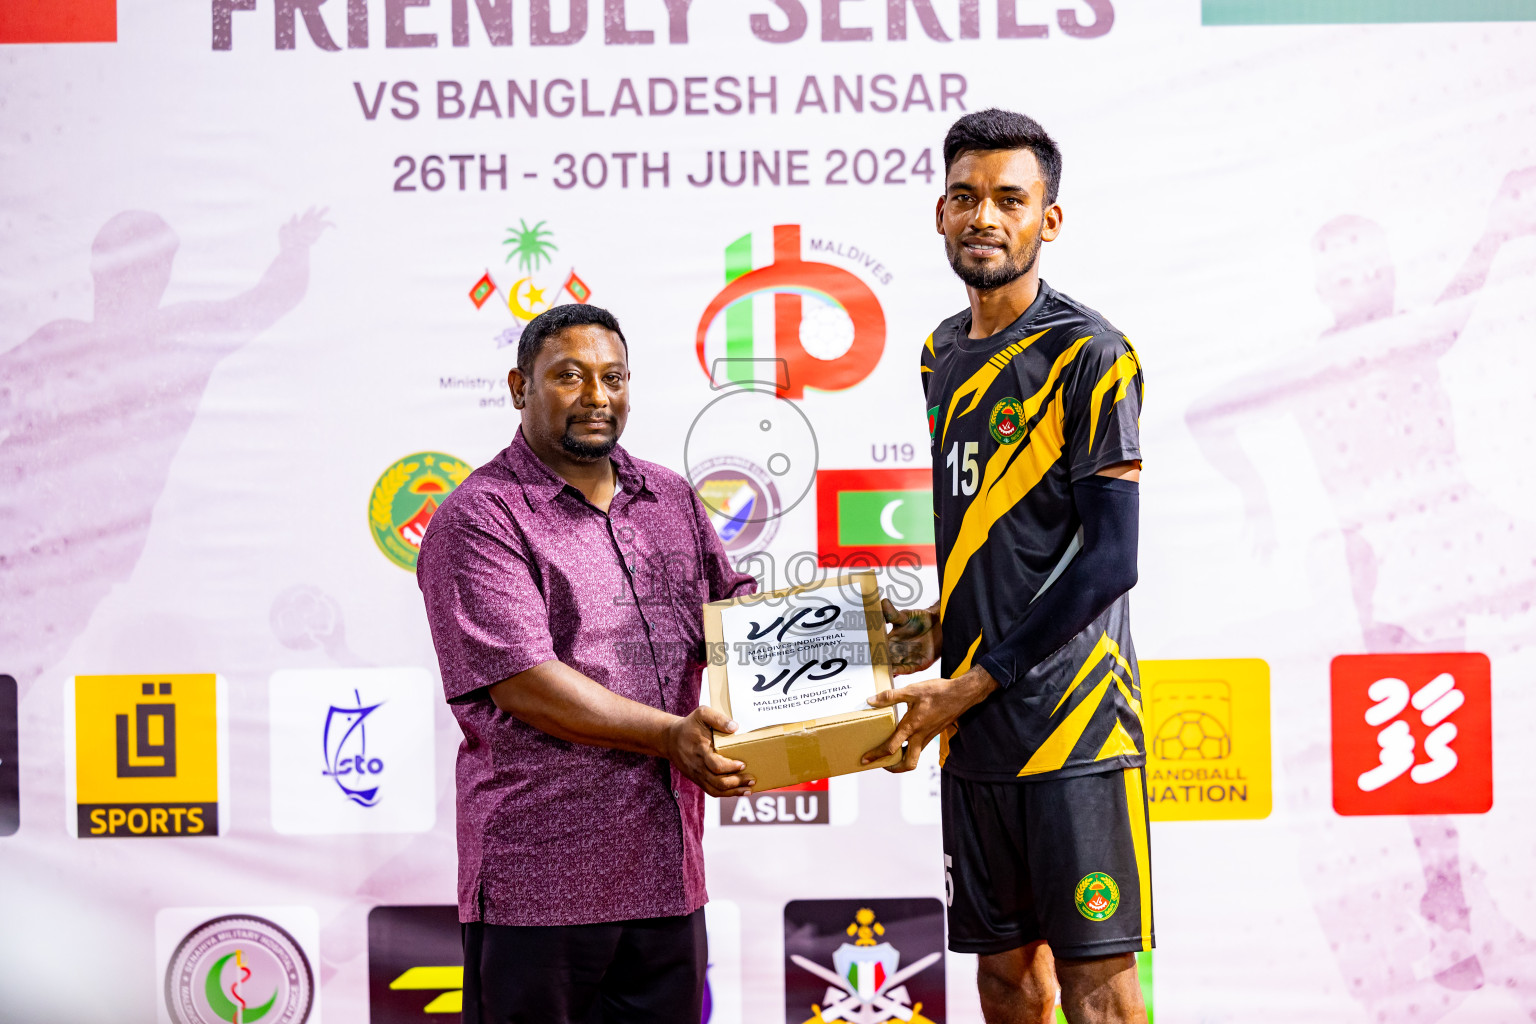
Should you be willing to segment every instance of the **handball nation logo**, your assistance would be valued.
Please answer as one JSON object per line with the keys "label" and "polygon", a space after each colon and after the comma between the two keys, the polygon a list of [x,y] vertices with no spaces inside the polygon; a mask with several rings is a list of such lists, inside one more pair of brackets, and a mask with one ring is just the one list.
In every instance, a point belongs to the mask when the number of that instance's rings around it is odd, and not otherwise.
{"label": "handball nation logo", "polygon": [[[850,271],[826,263],[802,260],[800,225],[778,225],[773,228],[773,262],[753,269],[753,235],[749,233],[730,243],[725,250],[725,287],[711,300],[700,319],[696,333],[696,352],[701,366],[710,378],[713,360],[724,358],[731,367],[750,367],[752,360],[782,359],[786,370],[775,391],[780,398],[801,399],[807,386],[824,391],[844,390],[864,380],[878,364],[885,346],[886,324],[882,307],[869,285]],[[772,341],[757,337],[757,298],[772,298]]]}

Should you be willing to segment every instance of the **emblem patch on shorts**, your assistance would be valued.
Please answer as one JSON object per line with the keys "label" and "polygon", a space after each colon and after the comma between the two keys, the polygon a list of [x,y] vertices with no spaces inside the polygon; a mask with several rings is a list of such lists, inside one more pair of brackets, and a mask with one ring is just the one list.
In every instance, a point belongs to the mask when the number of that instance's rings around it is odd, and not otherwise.
{"label": "emblem patch on shorts", "polygon": [[1117,909],[1120,901],[1120,894],[1117,884],[1109,875],[1101,872],[1094,872],[1085,876],[1077,885],[1074,895],[1075,904],[1079,912],[1086,918],[1093,921],[1103,921],[1111,917]]}
{"label": "emblem patch on shorts", "polygon": [[997,402],[992,408],[989,418],[990,433],[999,444],[1010,445],[1018,442],[1024,434],[1024,411],[1021,401],[1012,397],[1005,397]]}

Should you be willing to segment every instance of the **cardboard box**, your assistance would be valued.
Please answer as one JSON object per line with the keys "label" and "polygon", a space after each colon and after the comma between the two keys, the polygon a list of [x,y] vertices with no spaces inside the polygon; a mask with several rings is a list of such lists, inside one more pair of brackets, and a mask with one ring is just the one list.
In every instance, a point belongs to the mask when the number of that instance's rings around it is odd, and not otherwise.
{"label": "cardboard box", "polygon": [[[900,754],[862,765],[861,755],[891,738],[898,721],[897,708],[867,709],[731,734],[715,733],[715,747],[720,754],[743,762],[756,781],[754,793],[804,782],[896,764]],[[842,593],[861,595],[876,693],[892,688],[879,590],[872,572],[844,573],[821,583],[703,605],[705,635],[712,651],[724,651],[724,658],[712,657],[708,666],[709,705],[733,717],[725,661],[739,659],[741,655],[723,629],[722,610],[736,606],[778,603],[825,588],[843,588]]]}

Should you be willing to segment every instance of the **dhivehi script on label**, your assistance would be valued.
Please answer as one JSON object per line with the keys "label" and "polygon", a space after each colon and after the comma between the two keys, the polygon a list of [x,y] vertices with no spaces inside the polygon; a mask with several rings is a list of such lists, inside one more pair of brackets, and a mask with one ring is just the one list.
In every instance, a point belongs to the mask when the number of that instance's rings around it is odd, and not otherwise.
{"label": "dhivehi script on label", "polygon": [[727,680],[733,717],[743,732],[868,709],[867,699],[875,693],[875,681],[863,607],[857,594],[843,594],[840,588],[828,587],[782,600],[735,606],[721,610],[723,638],[732,655],[727,666]]}

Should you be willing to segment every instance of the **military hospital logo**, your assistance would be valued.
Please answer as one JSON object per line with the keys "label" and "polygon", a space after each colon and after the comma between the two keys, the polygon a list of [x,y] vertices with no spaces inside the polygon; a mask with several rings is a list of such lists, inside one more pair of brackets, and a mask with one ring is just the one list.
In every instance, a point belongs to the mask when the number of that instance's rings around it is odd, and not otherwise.
{"label": "military hospital logo", "polygon": [[828,1024],[837,1020],[867,1024],[942,1024],[945,1018],[943,905],[935,898],[864,900],[797,900],[786,904],[784,926],[786,949],[786,1024]]}
{"label": "military hospital logo", "polygon": [[507,226],[507,236],[502,243],[507,249],[503,263],[516,265],[508,271],[517,276],[504,293],[487,269],[467,293],[476,310],[481,310],[494,295],[511,315],[511,324],[501,330],[496,339],[498,348],[517,343],[526,324],[539,314],[562,302],[587,303],[593,291],[572,267],[566,268],[562,281],[559,275],[551,277],[540,272],[545,263],[553,266],[559,247],[553,240],[553,233],[542,219],[531,226],[522,218],[516,227]]}
{"label": "military hospital logo", "polygon": [[468,477],[472,467],[463,461],[439,452],[419,452],[396,460],[378,478],[370,493],[368,511],[370,528],[377,546],[389,560],[401,568],[414,572],[421,542],[429,522],[442,500]]}
{"label": "military hospital logo", "polygon": [[1272,802],[1268,664],[1256,658],[1140,661],[1141,685],[1146,707],[1148,801],[1154,821],[1265,818],[1270,813]]}
{"label": "military hospital logo", "polygon": [[219,833],[218,801],[221,784],[217,750],[218,740],[217,677],[211,675],[79,676],[73,680],[72,708],[75,753],[76,833],[80,838],[128,837],[213,836]]}
{"label": "military hospital logo", "polygon": [[433,685],[429,672],[414,668],[282,670],[273,674],[269,684],[271,755],[271,800],[273,828],[283,834],[324,834],[418,832],[429,830],[435,822],[434,776]]}
{"label": "military hospital logo", "polygon": [[1486,654],[1448,653],[1338,656],[1331,664],[1333,793],[1334,810],[1343,815],[1486,813],[1493,804],[1491,705],[1491,666]]}
{"label": "military hospital logo", "polygon": [[[726,246],[724,254],[725,286],[707,305],[696,328],[696,355],[705,373],[714,379],[713,363],[721,359],[732,360],[732,373],[745,372],[751,360],[782,360],[787,372],[777,381],[776,391],[781,398],[802,399],[806,386],[825,391],[846,389],[862,381],[878,364],[885,345],[886,324],[882,306],[866,282],[848,270],[826,263],[802,260],[800,225],[778,225],[773,228],[772,261],[754,269],[753,234],[743,235]],[[772,297],[772,336],[761,340],[757,335],[755,302]]]}
{"label": "military hospital logo", "polygon": [[240,1024],[301,1024],[309,1018],[314,998],[314,981],[310,961],[296,939],[286,929],[263,917],[247,914],[229,914],[209,920],[189,931],[176,947],[165,970],[165,1005],[175,1024],[214,1024],[220,1020]]}

